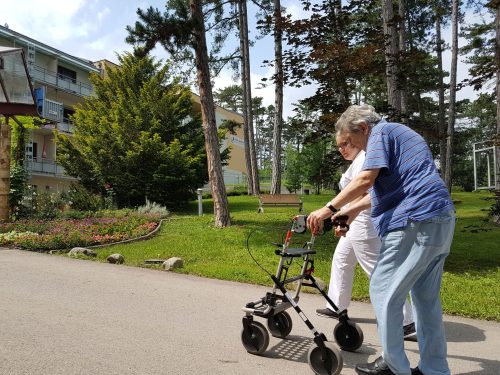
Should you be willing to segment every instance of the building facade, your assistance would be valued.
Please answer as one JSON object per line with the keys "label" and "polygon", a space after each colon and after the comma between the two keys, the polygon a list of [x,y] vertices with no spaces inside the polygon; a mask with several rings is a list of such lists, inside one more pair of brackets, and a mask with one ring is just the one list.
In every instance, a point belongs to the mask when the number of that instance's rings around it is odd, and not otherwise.
{"label": "building facade", "polygon": [[[93,89],[89,78],[92,73],[100,74],[104,77],[106,73],[106,68],[114,68],[119,66],[107,60],[102,60],[94,62],[73,56],[42,43],[34,39],[16,32],[4,26],[0,26],[0,46],[22,48],[25,54],[31,79],[34,87],[38,112],[41,118],[46,119],[46,124],[39,128],[32,130],[25,151],[25,162],[30,184],[34,186],[39,191],[66,191],[76,179],[66,174],[63,167],[57,163],[57,146],[54,140],[54,130],[71,135],[75,131],[70,117],[74,112],[75,105],[84,101],[86,97],[93,95]],[[231,159],[228,166],[224,167],[224,178],[227,186],[245,183],[245,168],[242,129],[237,129],[237,135],[228,135],[224,141],[222,148],[231,147]],[[216,106],[217,126],[225,119],[243,123],[243,119],[241,115],[224,109]],[[193,111],[201,111],[199,97],[193,93]]]}

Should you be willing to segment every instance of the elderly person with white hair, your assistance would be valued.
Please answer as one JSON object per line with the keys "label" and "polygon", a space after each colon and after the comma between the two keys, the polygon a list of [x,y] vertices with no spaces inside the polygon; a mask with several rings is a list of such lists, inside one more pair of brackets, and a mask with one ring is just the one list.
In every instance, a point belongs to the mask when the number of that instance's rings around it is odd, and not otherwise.
{"label": "elderly person with white hair", "polygon": [[[437,170],[428,146],[420,135],[405,125],[384,121],[370,105],[352,105],[344,112],[336,124],[336,132],[350,143],[367,152],[362,170],[342,191],[323,207],[308,215],[308,226],[315,228],[321,227],[323,220],[333,215],[347,215],[350,222],[361,212],[371,206],[371,217],[382,243],[379,256],[370,280],[370,297],[376,314],[379,336],[383,352],[374,362],[357,365],[355,369],[358,374],[379,375],[393,374],[404,375],[450,375],[447,360],[447,350],[440,299],[440,288],[445,259],[449,253],[453,236],[455,221],[454,207],[449,193]],[[403,333],[403,309],[408,293],[412,296],[420,356],[418,367],[412,369],[404,350]],[[348,208],[337,211],[352,201]],[[369,188],[370,195],[363,196]]]}

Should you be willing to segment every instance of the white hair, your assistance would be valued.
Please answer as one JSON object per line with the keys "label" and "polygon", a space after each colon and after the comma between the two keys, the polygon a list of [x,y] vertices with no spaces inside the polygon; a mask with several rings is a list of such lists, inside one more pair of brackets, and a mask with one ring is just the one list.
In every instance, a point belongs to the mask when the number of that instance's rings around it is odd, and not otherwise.
{"label": "white hair", "polygon": [[371,127],[377,123],[381,120],[381,116],[376,112],[373,106],[366,104],[360,105],[351,105],[340,117],[336,123],[335,128],[337,134],[341,134],[345,131],[351,133],[360,132],[359,124],[364,123]]}

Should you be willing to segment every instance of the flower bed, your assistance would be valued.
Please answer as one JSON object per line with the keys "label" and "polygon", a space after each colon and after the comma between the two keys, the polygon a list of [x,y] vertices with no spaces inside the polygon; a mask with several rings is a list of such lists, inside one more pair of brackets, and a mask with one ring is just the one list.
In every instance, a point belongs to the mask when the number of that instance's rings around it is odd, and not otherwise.
{"label": "flower bed", "polygon": [[31,250],[46,251],[60,249],[67,249],[77,246],[89,246],[116,242],[143,236],[151,232],[158,226],[160,218],[153,215],[131,215],[120,217],[92,217],[81,219],[74,219],[46,221],[37,220],[33,221],[22,221],[0,224],[0,246],[21,248]]}

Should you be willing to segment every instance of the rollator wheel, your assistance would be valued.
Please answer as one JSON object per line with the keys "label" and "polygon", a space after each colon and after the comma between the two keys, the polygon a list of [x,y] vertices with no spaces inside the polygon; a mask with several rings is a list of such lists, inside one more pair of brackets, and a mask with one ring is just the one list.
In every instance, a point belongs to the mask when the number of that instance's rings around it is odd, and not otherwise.
{"label": "rollator wheel", "polygon": [[342,322],[340,322],[335,326],[333,334],[336,341],[339,347],[343,350],[350,351],[354,351],[358,349],[362,345],[364,338],[363,332],[359,326],[355,323],[349,320]]}
{"label": "rollator wheel", "polygon": [[292,320],[290,316],[285,310],[273,316],[268,318],[267,323],[268,328],[272,336],[279,338],[284,338],[290,334],[293,325]]}
{"label": "rollator wheel", "polygon": [[265,352],[269,344],[269,335],[266,329],[262,323],[253,320],[250,324],[248,329],[242,329],[241,339],[244,346],[247,351],[251,354],[260,355]]}
{"label": "rollator wheel", "polygon": [[324,342],[326,349],[326,355],[324,358],[322,349],[315,344],[310,347],[308,354],[308,359],[309,365],[316,375],[338,375],[342,369],[343,365],[342,353],[338,350],[332,342]]}

